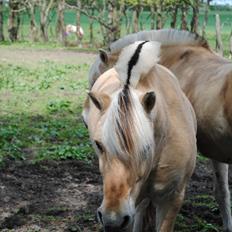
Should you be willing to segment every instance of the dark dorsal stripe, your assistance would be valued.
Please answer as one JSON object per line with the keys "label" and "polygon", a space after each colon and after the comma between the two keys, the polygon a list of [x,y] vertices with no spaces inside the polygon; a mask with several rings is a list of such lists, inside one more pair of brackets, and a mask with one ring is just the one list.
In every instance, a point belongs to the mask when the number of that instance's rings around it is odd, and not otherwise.
{"label": "dark dorsal stripe", "polygon": [[133,55],[128,63],[128,68],[127,77],[126,86],[128,86],[130,84],[131,72],[134,66],[137,64],[141,50],[144,44],[148,42],[149,41],[145,41],[141,43],[140,43],[135,51]]}
{"label": "dark dorsal stripe", "polygon": [[[117,122],[118,132],[121,136],[119,137],[121,146],[129,153],[133,152],[133,148],[134,146],[132,137],[133,135],[129,133],[132,131],[131,126],[131,122],[130,124],[129,120],[133,120],[131,113],[131,109],[132,105],[131,104],[129,87],[130,83],[131,73],[133,67],[137,64],[142,47],[147,41],[143,41],[145,42],[140,43],[136,49],[133,55],[128,63],[128,73],[126,83],[123,88],[119,95],[118,101],[119,107],[120,123],[118,120]],[[127,132],[128,130],[129,134],[125,132]]]}

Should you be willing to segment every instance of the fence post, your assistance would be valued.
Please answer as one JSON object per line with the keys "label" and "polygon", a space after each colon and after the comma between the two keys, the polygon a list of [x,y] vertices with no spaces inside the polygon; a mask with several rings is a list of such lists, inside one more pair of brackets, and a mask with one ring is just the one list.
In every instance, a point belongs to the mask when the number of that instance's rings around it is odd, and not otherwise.
{"label": "fence post", "polygon": [[221,31],[220,18],[219,14],[216,14],[216,49],[219,54],[223,55],[223,45],[221,35]]}
{"label": "fence post", "polygon": [[230,42],[229,46],[230,58],[232,58],[232,32],[231,30],[230,37]]}

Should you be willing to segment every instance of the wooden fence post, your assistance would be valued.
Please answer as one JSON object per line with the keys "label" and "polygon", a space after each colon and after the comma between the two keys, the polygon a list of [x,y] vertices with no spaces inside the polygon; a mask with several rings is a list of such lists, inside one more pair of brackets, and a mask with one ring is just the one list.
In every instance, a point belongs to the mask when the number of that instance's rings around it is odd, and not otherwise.
{"label": "wooden fence post", "polygon": [[221,35],[221,30],[220,19],[219,14],[216,14],[216,49],[219,54],[223,55],[223,45]]}
{"label": "wooden fence post", "polygon": [[230,58],[232,58],[232,33],[231,31],[230,40],[230,44],[229,47],[230,45],[229,49],[230,53]]}

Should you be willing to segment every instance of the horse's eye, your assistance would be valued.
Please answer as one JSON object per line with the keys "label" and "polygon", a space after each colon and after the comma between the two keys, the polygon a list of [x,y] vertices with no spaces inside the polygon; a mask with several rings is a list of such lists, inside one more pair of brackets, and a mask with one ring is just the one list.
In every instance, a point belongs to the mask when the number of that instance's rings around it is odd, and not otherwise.
{"label": "horse's eye", "polygon": [[104,152],[104,148],[102,143],[98,141],[95,140],[95,143],[99,151],[102,153]]}

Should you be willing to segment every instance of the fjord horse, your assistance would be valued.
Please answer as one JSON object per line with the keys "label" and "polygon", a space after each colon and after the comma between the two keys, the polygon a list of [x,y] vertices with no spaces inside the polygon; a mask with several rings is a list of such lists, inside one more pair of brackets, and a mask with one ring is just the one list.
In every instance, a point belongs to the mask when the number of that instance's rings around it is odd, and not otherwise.
{"label": "fjord horse", "polygon": [[72,33],[76,34],[77,38],[78,37],[81,41],[84,35],[84,31],[82,27],[80,26],[76,26],[71,24],[67,24],[69,25],[66,25],[65,30],[65,35],[68,36]]}
{"label": "fjord horse", "polygon": [[115,66],[100,76],[91,88],[84,106],[83,119],[89,131],[90,137],[96,152],[98,154],[100,171],[103,177],[103,191],[104,197],[101,205],[98,210],[98,217],[106,232],[123,231],[141,232],[143,228],[142,221],[148,204],[156,209],[156,229],[160,232],[173,232],[174,223],[183,200],[187,183],[192,174],[194,169],[197,150],[196,145],[196,121],[194,112],[190,103],[182,91],[176,78],[169,70],[157,63],[160,50],[160,43],[154,42],[141,41],[124,48],[121,53]]}
{"label": "fjord horse", "polygon": [[198,149],[202,154],[212,159],[214,174],[215,195],[222,216],[224,231],[232,232],[232,223],[231,212],[230,193],[228,185],[228,164],[232,164],[232,66],[232,62],[222,57],[211,50],[206,40],[194,34],[184,31],[170,29],[162,30],[145,31],[126,36],[112,44],[108,53],[101,51],[90,71],[89,82],[91,86],[101,73],[113,65],[117,60],[122,48],[138,40],[144,40],[159,41],[161,44],[160,63],[170,69],[178,78],[182,89],[192,104],[196,114],[198,129],[197,137]]}

